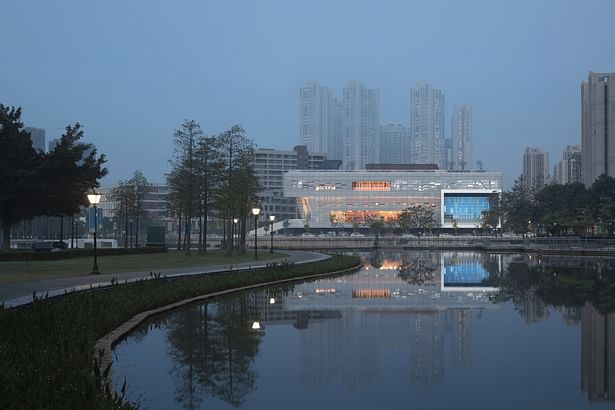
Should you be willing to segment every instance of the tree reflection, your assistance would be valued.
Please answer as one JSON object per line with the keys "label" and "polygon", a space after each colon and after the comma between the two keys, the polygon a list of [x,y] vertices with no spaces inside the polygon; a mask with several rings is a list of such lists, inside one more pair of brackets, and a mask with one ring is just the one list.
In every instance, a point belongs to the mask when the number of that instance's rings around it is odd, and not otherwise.
{"label": "tree reflection", "polygon": [[433,285],[439,282],[439,272],[437,272],[436,266],[430,261],[419,256],[414,259],[409,261],[405,260],[402,263],[399,270],[398,277],[399,277],[406,282],[413,285]]}
{"label": "tree reflection", "polygon": [[540,263],[526,260],[518,260],[509,264],[506,274],[495,278],[501,290],[497,301],[511,301],[520,312],[529,299],[537,299],[543,303],[557,307],[571,307],[580,308],[589,302],[602,314],[615,313],[615,262],[610,260],[602,260],[555,258],[548,259],[544,258]]}
{"label": "tree reflection", "polygon": [[382,251],[376,250],[371,252],[368,259],[369,263],[372,267],[376,269],[380,269],[382,266],[383,262],[385,259],[384,253]]}
{"label": "tree reflection", "polygon": [[167,340],[169,345],[169,355],[173,361],[171,373],[175,379],[175,400],[187,409],[198,408],[206,396],[216,397],[238,408],[244,401],[247,394],[254,389],[257,376],[254,367],[254,361],[261,339],[261,334],[250,330],[248,324],[253,313],[248,307],[249,294],[243,294],[233,298],[225,298],[214,304],[205,303],[183,309],[168,318]]}

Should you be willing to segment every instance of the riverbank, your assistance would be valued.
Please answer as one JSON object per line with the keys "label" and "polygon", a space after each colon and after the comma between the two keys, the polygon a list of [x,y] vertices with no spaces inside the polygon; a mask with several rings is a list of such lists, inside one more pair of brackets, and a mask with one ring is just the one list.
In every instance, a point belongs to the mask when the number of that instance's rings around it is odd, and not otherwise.
{"label": "riverbank", "polygon": [[[105,366],[106,372],[99,371],[100,359],[92,360],[96,341],[139,313],[204,294],[209,294],[242,287],[357,268],[360,262],[359,258],[354,256],[334,256],[326,260],[301,265],[280,263],[261,269],[249,269],[238,272],[213,274],[174,278],[155,276],[152,280],[140,281],[123,285],[116,284],[94,292],[78,292],[54,299],[35,299],[33,303],[18,309],[0,310],[0,360],[3,364],[0,374],[0,408],[127,408],[126,404],[108,388],[100,390],[110,368]],[[99,357],[105,352],[96,352]]]}
{"label": "riverbank", "polygon": [[[298,249],[318,251],[324,250],[378,249],[409,250],[470,250],[497,253],[528,253],[574,255],[587,256],[615,256],[615,239],[603,238],[555,237],[542,237],[538,238],[520,237],[466,236],[449,236],[423,236],[419,238],[415,236],[381,236],[377,241],[375,236],[338,237],[334,236],[287,237],[279,236],[274,242],[275,249],[282,250],[294,250]],[[268,242],[259,242],[259,248],[267,249]]]}

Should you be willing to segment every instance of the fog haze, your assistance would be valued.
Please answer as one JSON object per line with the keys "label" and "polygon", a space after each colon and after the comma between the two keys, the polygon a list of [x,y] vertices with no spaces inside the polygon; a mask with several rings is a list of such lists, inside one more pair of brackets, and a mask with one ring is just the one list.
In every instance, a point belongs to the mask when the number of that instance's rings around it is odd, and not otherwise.
{"label": "fog haze", "polygon": [[580,85],[590,72],[615,72],[615,0],[420,1],[147,1],[0,1],[0,33],[4,41],[0,55],[0,103],[23,107],[23,118],[27,126],[46,128],[47,141],[60,135],[67,124],[78,121],[85,126],[86,139],[108,156],[109,175],[103,183],[110,184],[129,177],[135,169],[141,169],[150,181],[162,183],[172,149],[172,134],[185,118],[198,120],[207,134],[214,134],[240,123],[259,147],[289,149],[299,143],[299,88],[307,81],[318,81],[340,96],[345,83],[353,79],[380,90],[380,122],[410,123],[409,91],[416,81],[426,80],[446,94],[446,136],[450,137],[450,117],[454,103],[472,103],[474,119],[474,160],[482,160],[487,170],[503,171],[507,187],[521,173],[522,151],[527,145],[548,150],[552,169],[566,144],[580,144]]}

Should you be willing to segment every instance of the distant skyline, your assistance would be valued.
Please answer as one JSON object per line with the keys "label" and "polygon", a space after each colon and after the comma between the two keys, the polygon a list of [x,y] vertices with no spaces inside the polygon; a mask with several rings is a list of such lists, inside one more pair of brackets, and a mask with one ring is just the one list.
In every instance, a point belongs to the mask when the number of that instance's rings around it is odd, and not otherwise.
{"label": "distant skyline", "polygon": [[201,2],[197,0],[178,2],[135,0],[94,3],[71,0],[49,2],[41,0],[1,1],[3,48],[0,58],[0,103],[22,107],[25,126],[45,128],[47,141],[60,135],[67,124],[79,121],[84,127],[87,140],[108,156],[110,174],[102,183],[107,185],[128,177],[139,168],[151,182],[163,182],[172,150],[172,134],[185,118],[198,120],[207,134],[215,134],[240,123],[259,147],[289,149],[299,143],[299,91],[306,81],[317,81],[339,96],[347,82],[357,80],[380,92],[380,124],[399,123],[409,127],[410,90],[417,81],[426,81],[444,93],[446,138],[450,137],[450,120],[454,104],[472,104],[474,161],[481,160],[487,170],[502,171],[507,188],[521,173],[524,147],[542,148],[558,159],[567,145],[581,143],[581,85],[590,72],[615,72],[615,0],[557,0],[498,2],[483,0],[462,2],[438,0],[380,2],[355,0]]}

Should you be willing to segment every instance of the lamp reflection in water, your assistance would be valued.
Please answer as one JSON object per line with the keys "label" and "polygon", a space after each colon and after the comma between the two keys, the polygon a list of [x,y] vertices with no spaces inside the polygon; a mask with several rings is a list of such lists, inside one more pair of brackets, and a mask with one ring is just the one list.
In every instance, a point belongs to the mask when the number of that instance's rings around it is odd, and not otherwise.
{"label": "lamp reflection in water", "polygon": [[264,328],[263,327],[260,322],[259,318],[258,299],[259,301],[258,292],[257,294],[256,292],[251,295],[254,300],[254,319],[251,324],[251,330],[258,331],[262,330]]}

